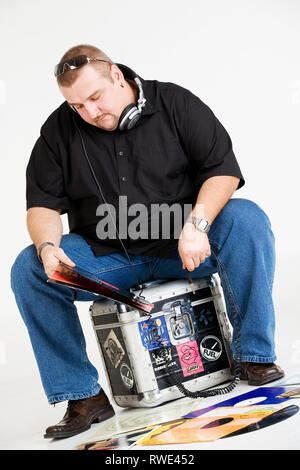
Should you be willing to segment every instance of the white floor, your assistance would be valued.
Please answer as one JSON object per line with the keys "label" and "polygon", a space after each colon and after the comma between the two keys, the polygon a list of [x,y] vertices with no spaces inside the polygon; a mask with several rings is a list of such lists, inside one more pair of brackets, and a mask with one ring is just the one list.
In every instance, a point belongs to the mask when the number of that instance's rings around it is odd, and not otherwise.
{"label": "white floor", "polygon": [[[2,391],[6,394],[5,408],[2,412],[1,425],[1,449],[10,450],[72,450],[81,444],[91,441],[100,440],[95,435],[108,435],[107,430],[111,429],[111,436],[121,433],[124,422],[132,424],[136,421],[140,425],[142,415],[146,414],[146,421],[148,425],[157,424],[179,418],[181,414],[180,405],[185,409],[196,410],[247,392],[254,389],[243,382],[230,394],[198,400],[184,398],[162,406],[152,411],[137,409],[126,410],[116,407],[116,416],[100,424],[93,424],[90,430],[68,439],[56,440],[43,439],[43,434],[46,427],[59,421],[64,413],[66,404],[59,404],[54,407],[48,406],[39,390],[39,383],[35,387],[37,392],[29,397],[26,393],[26,389],[30,386],[24,382],[14,385],[13,390],[7,390],[13,385]],[[212,442],[204,443],[178,445],[137,447],[130,449],[149,450],[155,450],[167,449],[171,451],[175,449],[181,449],[185,450],[192,449],[204,450],[211,449],[247,449],[251,450],[258,449],[289,449],[300,449],[300,411],[297,414],[282,422],[260,430],[242,435]],[[290,399],[287,404],[297,404],[300,408],[300,398]],[[300,372],[300,368],[289,371],[291,376]]]}
{"label": "white floor", "polygon": [[[15,381],[1,382],[1,406],[0,449],[68,450],[73,449],[78,445],[88,441],[97,433],[109,423],[93,424],[90,430],[68,439],[58,440],[49,440],[43,438],[44,431],[49,425],[56,424],[62,417],[65,411],[65,403],[49,406],[43,392],[38,374],[31,377],[26,377]],[[280,270],[277,276],[274,300],[276,305],[277,321],[276,338],[278,363],[285,371],[287,378],[300,373],[300,319],[298,303],[299,281],[295,276],[288,278],[288,268]],[[167,449],[171,451],[175,449],[282,449],[300,449],[300,412],[285,421],[251,433],[207,443],[147,447],[147,449]],[[231,397],[244,393],[253,389],[243,382],[230,394],[222,396],[204,399],[199,403],[195,403],[196,408],[203,408]],[[172,405],[164,405],[160,411],[163,415],[164,421],[181,417],[177,399]],[[127,414],[131,418],[133,413],[143,414],[143,410],[124,410],[116,406],[116,416],[115,421]],[[288,402],[300,406],[300,398],[296,398]],[[149,413],[149,424],[154,424]],[[105,379],[101,382],[106,390]],[[160,414],[156,414],[158,422]],[[180,399],[185,403],[187,399]],[[152,414],[158,412],[157,408]]]}

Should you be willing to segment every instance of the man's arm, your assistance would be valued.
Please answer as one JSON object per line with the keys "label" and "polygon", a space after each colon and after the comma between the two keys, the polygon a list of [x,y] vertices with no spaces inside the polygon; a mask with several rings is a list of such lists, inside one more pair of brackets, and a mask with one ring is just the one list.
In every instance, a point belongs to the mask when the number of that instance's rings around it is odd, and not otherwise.
{"label": "man's arm", "polygon": [[191,216],[198,217],[205,217],[211,225],[215,218],[230,199],[237,188],[240,180],[239,178],[232,176],[216,176],[208,179],[204,182],[198,194],[196,203],[192,211]]}
{"label": "man's arm", "polygon": [[54,246],[45,246],[42,250],[40,256],[43,262],[45,271],[48,277],[51,277],[52,273],[57,269],[60,261],[64,262],[74,268],[75,265],[59,246],[61,241],[63,230],[60,214],[61,211],[42,207],[33,207],[28,209],[27,216],[27,225],[30,236],[36,248],[38,248],[43,242],[52,242]]}
{"label": "man's arm", "polygon": [[61,211],[42,207],[33,207],[28,209],[27,216],[27,225],[30,236],[34,244],[37,248],[43,243],[47,241],[52,242],[57,248],[60,244],[61,239],[63,230],[62,225],[60,214]]}
{"label": "man's arm", "polygon": [[[216,176],[207,179],[203,184],[198,194],[196,203],[190,215],[194,217],[205,217],[211,224],[216,217],[229,200],[238,186],[240,179],[233,176]],[[190,272],[196,268],[211,254],[209,242],[207,234],[203,233],[196,229],[192,223],[186,223],[181,233],[178,246],[179,253],[183,264],[183,269],[187,268]]]}

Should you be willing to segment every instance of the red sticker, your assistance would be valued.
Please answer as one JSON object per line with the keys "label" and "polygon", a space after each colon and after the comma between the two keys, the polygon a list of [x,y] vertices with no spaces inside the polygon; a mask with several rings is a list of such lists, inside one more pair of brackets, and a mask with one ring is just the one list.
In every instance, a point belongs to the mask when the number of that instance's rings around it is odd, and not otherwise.
{"label": "red sticker", "polygon": [[176,346],[177,350],[184,376],[187,376],[201,372],[204,370],[198,348],[197,343],[195,340]]}

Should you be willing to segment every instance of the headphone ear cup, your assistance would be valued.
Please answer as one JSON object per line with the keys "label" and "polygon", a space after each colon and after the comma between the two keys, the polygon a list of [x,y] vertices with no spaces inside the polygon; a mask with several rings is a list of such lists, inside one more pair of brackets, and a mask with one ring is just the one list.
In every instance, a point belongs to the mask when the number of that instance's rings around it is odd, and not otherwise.
{"label": "headphone ear cup", "polygon": [[140,118],[140,113],[138,109],[135,104],[129,104],[123,111],[119,119],[119,129],[122,130],[129,130],[134,127],[136,123]]}
{"label": "headphone ear cup", "polygon": [[121,114],[119,120],[119,128],[120,130],[124,130],[128,128],[127,127],[128,121],[127,123],[128,115],[132,112],[130,111],[136,107],[134,104],[131,104],[126,107],[125,108]]}

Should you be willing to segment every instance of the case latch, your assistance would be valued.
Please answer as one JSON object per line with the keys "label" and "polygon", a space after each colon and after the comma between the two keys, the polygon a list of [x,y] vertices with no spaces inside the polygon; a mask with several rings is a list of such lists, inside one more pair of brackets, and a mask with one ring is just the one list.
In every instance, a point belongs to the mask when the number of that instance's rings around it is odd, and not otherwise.
{"label": "case latch", "polygon": [[177,300],[169,306],[168,310],[172,312],[169,318],[169,322],[171,330],[172,335],[175,340],[179,340],[184,338],[189,337],[194,335],[194,331],[193,324],[190,302],[182,300]]}

